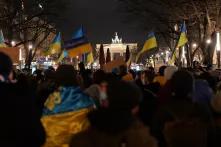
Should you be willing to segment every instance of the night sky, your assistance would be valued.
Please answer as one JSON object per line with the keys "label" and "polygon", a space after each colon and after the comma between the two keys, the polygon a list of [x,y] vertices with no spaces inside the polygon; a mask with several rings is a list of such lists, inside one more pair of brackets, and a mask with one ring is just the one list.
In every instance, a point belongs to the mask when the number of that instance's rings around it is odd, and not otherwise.
{"label": "night sky", "polygon": [[58,25],[59,30],[61,30],[66,40],[70,38],[75,29],[82,25],[83,25],[87,31],[89,39],[93,44],[98,43],[111,43],[111,37],[113,37],[115,32],[118,32],[119,36],[123,38],[123,42],[142,42],[145,38],[146,32],[144,31],[137,25],[133,23],[125,22],[125,20],[129,20],[131,18],[126,17],[124,13],[119,11],[119,2],[116,0],[70,0],[70,3],[63,17],[64,21],[59,22]]}

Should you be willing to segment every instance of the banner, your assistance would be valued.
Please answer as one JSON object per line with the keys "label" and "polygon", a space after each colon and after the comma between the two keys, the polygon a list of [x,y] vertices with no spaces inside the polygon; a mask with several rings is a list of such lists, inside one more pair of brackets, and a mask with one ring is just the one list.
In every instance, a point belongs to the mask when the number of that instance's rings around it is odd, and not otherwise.
{"label": "banner", "polygon": [[107,72],[113,72],[111,71],[115,68],[118,68],[122,65],[126,65],[125,59],[122,57],[121,57],[117,59],[107,63],[107,64],[104,65],[104,70]]}

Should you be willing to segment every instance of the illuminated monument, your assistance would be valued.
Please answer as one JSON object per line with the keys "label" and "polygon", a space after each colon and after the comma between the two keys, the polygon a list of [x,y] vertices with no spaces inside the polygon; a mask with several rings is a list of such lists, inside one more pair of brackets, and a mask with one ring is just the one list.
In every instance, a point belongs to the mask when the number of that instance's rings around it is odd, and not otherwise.
{"label": "illuminated monument", "polygon": [[[107,50],[109,47],[111,55],[111,60],[114,60],[120,57],[120,56],[124,56],[125,57],[126,50],[127,46],[129,47],[131,54],[132,54],[136,53],[137,47],[137,43],[123,43],[123,39],[118,37],[118,33],[116,31],[114,39],[113,37],[112,39],[112,43],[108,44],[103,44],[105,56],[106,57]],[[96,47],[96,49],[99,53],[100,45],[102,44],[97,44]]]}

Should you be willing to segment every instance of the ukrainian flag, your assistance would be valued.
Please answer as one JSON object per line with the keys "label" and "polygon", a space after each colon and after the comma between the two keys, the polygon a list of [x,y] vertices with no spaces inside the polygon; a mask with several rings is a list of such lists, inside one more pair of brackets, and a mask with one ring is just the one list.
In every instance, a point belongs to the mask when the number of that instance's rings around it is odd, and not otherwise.
{"label": "ukrainian flag", "polygon": [[188,41],[186,33],[187,31],[186,27],[185,22],[182,24],[180,37],[177,44],[177,48],[179,48],[185,45]]}
{"label": "ukrainian flag", "polygon": [[184,22],[181,27],[181,32],[177,45],[172,54],[171,58],[168,63],[169,65],[173,65],[176,59],[176,54],[178,49],[186,44],[188,41],[186,33],[187,31],[186,27],[185,22]]}
{"label": "ukrainian flag", "polygon": [[141,54],[143,54],[145,52],[157,47],[157,42],[154,32],[150,32],[144,45],[143,48],[138,54],[136,58],[136,62],[137,62]]}
{"label": "ukrainian flag", "polygon": [[65,50],[63,50],[62,54],[60,56],[57,61],[57,63],[60,63],[64,58],[68,56],[68,52]]}
{"label": "ukrainian flag", "polygon": [[7,47],[7,44],[6,46],[4,36],[2,30],[0,30],[0,47]]}
{"label": "ukrainian flag", "polygon": [[83,28],[82,26],[79,30],[78,29],[74,35],[72,40],[68,41],[65,42],[65,48],[67,51],[69,56],[72,57],[76,57],[76,56],[91,52],[92,51],[92,47],[90,43],[85,35],[85,33],[83,29]]}
{"label": "ukrainian flag", "polygon": [[75,39],[85,37],[85,33],[86,34],[84,29],[82,25],[76,32],[75,31],[72,37],[72,39]]}
{"label": "ukrainian flag", "polygon": [[59,32],[55,37],[52,42],[52,43],[49,48],[46,52],[46,56],[47,55],[59,54],[61,51],[61,33]]}
{"label": "ukrainian flag", "polygon": [[94,59],[92,51],[91,52],[86,54],[87,58],[87,63],[91,64],[92,63],[94,62]]}
{"label": "ukrainian flag", "polygon": [[70,140],[73,135],[87,129],[89,126],[89,122],[87,119],[87,115],[94,106],[94,103],[92,99],[83,93],[82,92],[79,87],[73,87],[61,87],[50,95],[49,96],[45,104],[45,107],[43,111],[43,115],[41,119],[43,125],[45,129],[47,137],[46,140],[44,147],[57,147],[68,146]]}
{"label": "ukrainian flag", "polygon": [[176,60],[177,48],[172,52],[172,56],[170,57],[172,57],[168,62],[169,65],[173,66]]}

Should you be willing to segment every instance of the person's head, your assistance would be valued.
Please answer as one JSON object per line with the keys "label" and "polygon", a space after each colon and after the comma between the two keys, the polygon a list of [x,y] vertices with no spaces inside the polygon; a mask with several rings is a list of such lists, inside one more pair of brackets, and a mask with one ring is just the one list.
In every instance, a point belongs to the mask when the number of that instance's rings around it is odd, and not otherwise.
{"label": "person's head", "polygon": [[13,65],[12,61],[9,56],[4,53],[0,52],[0,74],[3,79],[1,80],[8,80],[11,73],[12,73]]}
{"label": "person's head", "polygon": [[60,65],[57,70],[55,74],[56,80],[59,85],[64,86],[78,86],[77,76],[77,72],[72,65]]}
{"label": "person's head", "polygon": [[84,71],[85,69],[84,63],[82,62],[81,62],[78,64],[79,68],[80,71]]}
{"label": "person's head", "polygon": [[149,83],[153,83],[153,82],[155,75],[153,72],[148,70],[149,71],[145,71],[145,74],[147,78],[147,82]]}
{"label": "person's head", "polygon": [[105,81],[106,75],[104,71],[102,70],[96,70],[98,71],[94,72],[93,77],[93,83],[98,84],[103,83],[101,82]]}
{"label": "person's head", "polygon": [[147,69],[150,71],[154,73],[155,75],[155,71],[154,67],[151,66]]}
{"label": "person's head", "polygon": [[193,68],[196,69],[200,67],[200,63],[198,61],[194,61],[193,64]]}
{"label": "person's head", "polygon": [[34,71],[33,75],[37,81],[39,81],[43,80],[43,74],[44,74],[42,70],[38,69]]}
{"label": "person's head", "polygon": [[117,81],[110,82],[108,83],[107,88],[107,94],[108,104],[108,108],[114,110],[127,111],[131,111],[138,106],[140,101],[142,97],[140,90],[135,84],[123,81],[115,80]]}
{"label": "person's head", "polygon": [[164,72],[166,68],[166,66],[161,66],[159,69],[159,74],[160,76],[164,76]]}
{"label": "person's head", "polygon": [[136,78],[136,74],[134,70],[130,69],[129,72],[131,74],[132,74],[134,80]]}
{"label": "person's head", "polygon": [[55,71],[50,69],[48,69],[44,71],[45,80],[53,80],[55,75]]}
{"label": "person's head", "polygon": [[127,66],[125,65],[121,65],[119,68],[120,74],[123,75],[127,73]]}
{"label": "person's head", "polygon": [[178,70],[177,67],[173,66],[170,66],[166,67],[166,68],[164,72],[164,76],[167,81],[171,79],[174,73]]}
{"label": "person's head", "polygon": [[131,83],[119,80],[113,77],[109,74],[108,76],[110,76],[107,81],[103,88],[104,91],[106,96],[102,100],[103,104],[94,111],[91,112],[88,116],[91,126],[92,126],[102,132],[108,133],[109,134],[113,134],[125,131],[126,130],[131,126],[134,121],[134,115],[137,114],[138,110],[138,106],[141,98],[141,93],[138,87]]}
{"label": "person's head", "polygon": [[209,84],[209,85],[214,91],[216,88],[216,83],[217,85],[216,80],[216,78],[212,76],[209,72],[204,72],[199,76],[199,80],[200,79],[206,80]]}
{"label": "person's head", "polygon": [[177,98],[181,98],[179,99],[186,98],[191,98],[192,94],[194,90],[194,79],[190,72],[184,70],[180,70],[180,71],[175,72],[171,79],[171,83],[173,95]]}
{"label": "person's head", "polygon": [[211,88],[209,86],[208,82],[204,80],[196,80],[195,83],[195,88],[193,100],[194,102],[204,104],[209,105],[213,97],[213,92]]}

